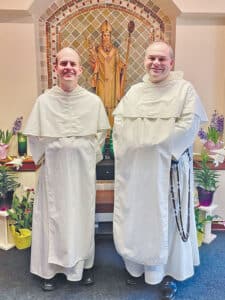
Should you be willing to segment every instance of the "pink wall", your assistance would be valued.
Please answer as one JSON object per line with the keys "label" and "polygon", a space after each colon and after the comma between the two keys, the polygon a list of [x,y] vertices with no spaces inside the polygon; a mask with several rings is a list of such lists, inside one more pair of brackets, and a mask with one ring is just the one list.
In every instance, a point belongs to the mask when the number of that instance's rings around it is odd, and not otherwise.
{"label": "pink wall", "polygon": [[[1,50],[0,63],[1,67],[0,72],[0,99],[1,103],[0,124],[0,128],[9,128],[14,120],[19,115],[24,115],[25,121],[28,115],[38,93],[37,88],[40,72],[37,77],[37,69],[40,69],[39,60],[40,33],[37,24],[37,19],[53,1],[47,0],[29,0],[19,1],[5,0],[0,2],[0,30]],[[204,1],[204,5],[200,5],[203,0],[191,0],[187,1],[175,0],[174,1],[182,11],[173,29],[175,33],[176,45],[176,64],[175,68],[183,70],[185,74],[185,78],[191,81],[196,88],[204,104],[209,115],[215,109],[222,113],[225,113],[225,29],[225,13],[224,0]],[[171,1],[167,0],[159,0],[154,2],[158,5],[161,3],[168,15],[172,17],[171,6]],[[24,20],[24,15],[21,11],[29,14],[31,11],[34,19]],[[11,11],[6,20],[5,16],[9,11]],[[57,0],[62,3],[69,0]],[[179,11],[176,9],[174,15]],[[30,11],[26,9],[30,6]]]}

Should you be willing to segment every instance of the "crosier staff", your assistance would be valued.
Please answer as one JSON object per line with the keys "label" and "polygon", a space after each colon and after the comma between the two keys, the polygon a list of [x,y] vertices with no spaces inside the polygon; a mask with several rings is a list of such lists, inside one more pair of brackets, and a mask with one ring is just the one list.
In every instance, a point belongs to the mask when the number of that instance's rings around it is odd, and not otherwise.
{"label": "crosier staff", "polygon": [[128,32],[127,49],[125,62],[124,73],[122,78],[121,87],[121,96],[125,95],[124,94],[124,91],[126,82],[127,68],[128,64],[129,56],[131,41],[131,35],[133,32],[135,28],[135,24],[134,21],[129,21],[128,26]]}

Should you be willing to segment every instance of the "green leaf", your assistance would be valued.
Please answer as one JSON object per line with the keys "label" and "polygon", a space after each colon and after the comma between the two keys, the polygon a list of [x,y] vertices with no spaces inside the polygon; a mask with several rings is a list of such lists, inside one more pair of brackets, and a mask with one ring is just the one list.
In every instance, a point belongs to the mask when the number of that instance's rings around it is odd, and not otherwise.
{"label": "green leaf", "polygon": [[11,131],[7,130],[6,131],[0,130],[0,143],[6,144],[10,144],[9,143],[13,135],[13,133]]}
{"label": "green leaf", "polygon": [[215,129],[217,128],[212,127],[208,127],[207,139],[212,141],[216,144],[218,142],[219,138],[219,132]]}

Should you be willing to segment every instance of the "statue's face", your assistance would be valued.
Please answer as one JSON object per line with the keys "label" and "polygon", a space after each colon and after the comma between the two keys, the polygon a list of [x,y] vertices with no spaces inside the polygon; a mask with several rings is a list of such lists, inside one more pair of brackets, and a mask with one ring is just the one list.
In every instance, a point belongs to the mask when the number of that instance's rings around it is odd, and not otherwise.
{"label": "statue's face", "polygon": [[102,39],[103,43],[111,43],[111,33],[109,32],[103,32],[102,35]]}
{"label": "statue's face", "polygon": [[174,62],[170,55],[169,46],[164,43],[153,43],[153,44],[149,46],[146,52],[144,63],[145,68],[150,77],[150,81],[155,83],[160,82],[167,78],[173,66]]}

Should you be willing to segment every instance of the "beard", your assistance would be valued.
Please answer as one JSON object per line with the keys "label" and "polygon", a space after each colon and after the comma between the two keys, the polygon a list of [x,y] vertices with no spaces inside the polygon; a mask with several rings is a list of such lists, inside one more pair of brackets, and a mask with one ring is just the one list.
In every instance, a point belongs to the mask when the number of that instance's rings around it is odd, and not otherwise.
{"label": "beard", "polygon": [[102,46],[105,52],[110,52],[113,46],[111,42],[104,42],[103,41]]}

